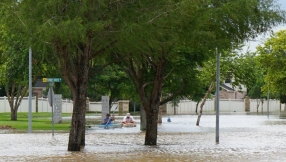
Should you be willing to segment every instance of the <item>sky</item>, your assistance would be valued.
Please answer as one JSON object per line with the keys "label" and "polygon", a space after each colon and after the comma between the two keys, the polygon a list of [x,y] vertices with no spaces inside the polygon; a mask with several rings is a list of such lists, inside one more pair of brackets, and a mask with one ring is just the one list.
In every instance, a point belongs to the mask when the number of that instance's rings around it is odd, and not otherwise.
{"label": "sky", "polygon": [[[245,46],[243,50],[244,51],[246,52],[248,49],[251,53],[252,52],[256,51],[256,47],[261,44],[263,44],[263,42],[267,40],[270,36],[269,34],[263,34],[261,35],[255,39],[251,41],[245,43]],[[286,10],[286,0],[277,0],[277,2],[281,7],[282,10]],[[277,31],[286,29],[286,23],[285,25],[281,25],[273,28],[273,32],[277,32]]]}

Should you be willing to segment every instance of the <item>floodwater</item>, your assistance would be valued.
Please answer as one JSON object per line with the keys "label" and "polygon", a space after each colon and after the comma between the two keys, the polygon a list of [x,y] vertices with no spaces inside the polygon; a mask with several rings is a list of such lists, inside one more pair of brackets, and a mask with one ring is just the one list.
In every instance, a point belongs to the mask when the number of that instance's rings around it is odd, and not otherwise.
{"label": "floodwater", "polygon": [[[215,128],[216,115],[203,115],[201,118],[200,126],[196,126],[197,115],[176,115],[163,117],[163,123],[158,126],[158,131],[157,146],[144,146],[145,133],[140,131],[140,126],[127,128],[103,129],[86,130],[86,147],[80,152],[67,152],[68,137],[69,133],[55,133],[53,137],[51,133],[44,133],[18,134],[14,133],[10,134],[4,133],[0,134],[0,161],[7,162],[11,161],[24,162],[37,162],[41,161],[46,162],[101,162],[109,161],[113,162],[122,161],[147,162],[212,162],[216,161],[227,162],[255,162],[259,161],[263,162],[274,161],[281,162],[286,160],[285,152],[286,148],[286,119],[279,118],[279,115],[270,115],[269,119],[266,115],[220,115],[219,145],[215,143]],[[172,122],[167,122],[167,117],[170,117]]]}

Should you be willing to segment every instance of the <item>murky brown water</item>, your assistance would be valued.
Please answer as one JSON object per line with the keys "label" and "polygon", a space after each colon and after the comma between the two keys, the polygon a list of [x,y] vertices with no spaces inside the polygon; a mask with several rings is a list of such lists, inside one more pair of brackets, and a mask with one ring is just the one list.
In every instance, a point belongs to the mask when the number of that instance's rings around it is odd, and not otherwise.
{"label": "murky brown water", "polygon": [[215,115],[209,115],[202,116],[200,126],[195,126],[197,115],[191,115],[187,116],[171,116],[172,122],[167,123],[167,117],[163,118],[163,124],[158,126],[158,146],[144,146],[145,133],[141,132],[139,127],[111,129],[107,130],[102,129],[86,130],[86,147],[80,152],[67,152],[68,133],[55,133],[53,138],[51,133],[15,134],[0,134],[1,141],[0,152],[0,161],[25,161],[39,162],[37,161],[50,162],[75,162],[79,161],[88,162],[114,161],[157,162],[172,162],[176,161],[197,162],[211,162],[215,161],[246,162],[260,161],[264,162],[273,161],[286,161],[285,151],[286,149],[286,130],[285,119],[280,119],[275,116],[271,116],[269,120],[266,116],[244,115],[220,115],[220,143],[215,145]]}

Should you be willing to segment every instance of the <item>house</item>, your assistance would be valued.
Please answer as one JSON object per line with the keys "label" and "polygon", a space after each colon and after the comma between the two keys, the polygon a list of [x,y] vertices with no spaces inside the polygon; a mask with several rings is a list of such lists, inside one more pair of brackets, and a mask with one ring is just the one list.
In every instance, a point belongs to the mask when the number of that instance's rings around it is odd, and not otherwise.
{"label": "house", "polygon": [[232,86],[230,82],[225,82],[225,83],[221,85],[220,98],[221,99],[244,99],[247,94],[247,90],[245,86],[242,85],[238,88],[232,88]]}
{"label": "house", "polygon": [[42,82],[42,79],[38,79],[33,87],[32,86],[33,95],[36,95],[40,98],[45,97],[44,93],[42,93],[46,90],[48,83],[46,82]]}

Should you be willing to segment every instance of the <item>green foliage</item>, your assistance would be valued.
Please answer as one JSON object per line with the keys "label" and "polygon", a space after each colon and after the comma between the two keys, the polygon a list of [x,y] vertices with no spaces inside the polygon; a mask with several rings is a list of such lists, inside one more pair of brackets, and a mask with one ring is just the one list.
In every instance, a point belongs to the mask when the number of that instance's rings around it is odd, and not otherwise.
{"label": "green foliage", "polygon": [[264,70],[265,77],[264,80],[265,83],[263,87],[262,86],[262,91],[265,93],[270,89],[271,94],[278,95],[283,94],[281,95],[286,95],[286,87],[284,83],[286,82],[286,31],[284,30],[283,30],[276,33],[269,38],[264,44],[264,46],[261,46],[257,47],[257,59],[259,67],[260,68]]}
{"label": "green foliage", "polygon": [[285,104],[286,102],[286,95],[280,95],[280,102]]}
{"label": "green foliage", "polygon": [[168,77],[165,78],[164,85],[162,91],[163,96],[167,96],[181,89],[182,85],[184,85],[184,87],[179,94],[176,94],[179,99],[193,99],[197,97],[201,92],[202,94],[202,86],[200,78],[199,80],[200,75],[201,75],[198,67],[199,67],[206,58],[204,58],[209,56],[207,55],[193,50],[193,49],[186,47],[179,47],[174,50],[172,55],[175,57],[169,59],[167,63],[166,70],[166,74],[171,73]]}
{"label": "green foliage", "polygon": [[0,96],[6,96],[5,86],[4,85],[0,85]]}
{"label": "green foliage", "polygon": [[99,73],[97,75],[90,78],[89,82],[88,97],[89,97],[91,101],[101,101],[101,96],[105,95],[109,95],[110,100],[114,101],[128,99],[129,101],[132,97],[133,98],[131,94],[135,95],[133,91],[132,93],[132,84],[130,84],[130,80],[129,79],[124,72],[118,66],[114,65],[113,66],[109,66],[105,68]]}

